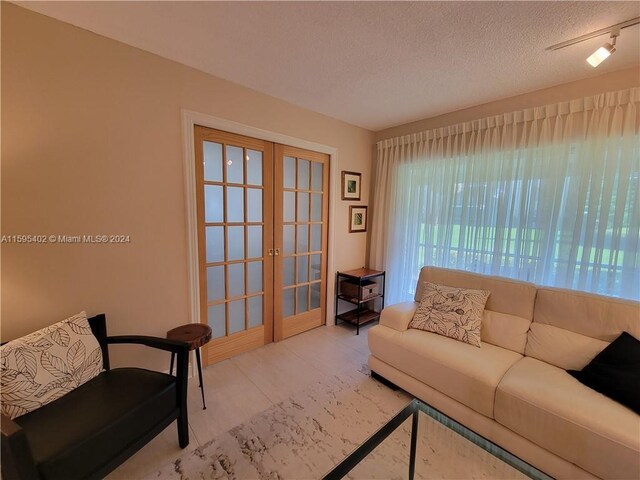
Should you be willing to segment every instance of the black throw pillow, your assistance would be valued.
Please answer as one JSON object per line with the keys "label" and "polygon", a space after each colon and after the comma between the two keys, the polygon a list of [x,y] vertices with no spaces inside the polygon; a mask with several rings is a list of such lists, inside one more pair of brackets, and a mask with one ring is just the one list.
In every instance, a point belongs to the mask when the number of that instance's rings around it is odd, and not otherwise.
{"label": "black throw pillow", "polygon": [[580,371],[574,370],[566,371],[571,375],[585,385],[622,404],[640,414],[640,341],[628,333],[624,331],[619,337],[593,358],[593,360]]}

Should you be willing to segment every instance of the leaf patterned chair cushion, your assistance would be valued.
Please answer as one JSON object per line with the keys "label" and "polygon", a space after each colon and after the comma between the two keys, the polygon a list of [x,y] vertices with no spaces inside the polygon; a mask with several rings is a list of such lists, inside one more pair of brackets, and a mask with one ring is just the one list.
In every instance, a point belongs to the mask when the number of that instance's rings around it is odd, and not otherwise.
{"label": "leaf patterned chair cushion", "polygon": [[12,419],[32,411],[57,399],[98,375],[104,369],[101,348],[91,329],[84,311],[63,321],[7,343],[0,348],[1,379],[1,412]]}
{"label": "leaf patterned chair cushion", "polygon": [[408,327],[428,331],[476,346],[480,348],[481,321],[485,305],[490,293],[489,291],[460,288],[424,282],[424,293],[421,301]]}

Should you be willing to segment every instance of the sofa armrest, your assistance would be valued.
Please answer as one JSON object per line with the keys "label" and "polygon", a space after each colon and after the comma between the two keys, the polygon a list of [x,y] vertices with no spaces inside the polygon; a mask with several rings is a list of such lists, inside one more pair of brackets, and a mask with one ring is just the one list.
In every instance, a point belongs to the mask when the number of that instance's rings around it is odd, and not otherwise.
{"label": "sofa armrest", "polygon": [[410,322],[413,317],[418,305],[416,302],[404,302],[402,303],[395,304],[384,308],[381,314],[379,324],[400,331],[406,331]]}
{"label": "sofa armrest", "polygon": [[2,477],[5,480],[11,480],[15,479],[26,480],[37,480],[39,476],[37,469],[30,450],[26,436],[22,428],[16,423],[2,413],[0,421],[1,441],[1,455]]}

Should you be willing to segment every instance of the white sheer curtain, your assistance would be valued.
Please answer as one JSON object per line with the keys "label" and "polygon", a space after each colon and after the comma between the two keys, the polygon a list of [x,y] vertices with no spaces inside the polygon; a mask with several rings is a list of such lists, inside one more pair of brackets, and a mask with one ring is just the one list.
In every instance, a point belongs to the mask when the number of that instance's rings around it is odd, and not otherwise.
{"label": "white sheer curtain", "polygon": [[420,267],[428,264],[526,280],[541,284],[588,291],[634,299],[640,299],[640,258],[638,253],[640,229],[640,108],[640,87],[499,116],[379,142],[375,178],[370,266],[387,270],[389,303],[411,299]]}

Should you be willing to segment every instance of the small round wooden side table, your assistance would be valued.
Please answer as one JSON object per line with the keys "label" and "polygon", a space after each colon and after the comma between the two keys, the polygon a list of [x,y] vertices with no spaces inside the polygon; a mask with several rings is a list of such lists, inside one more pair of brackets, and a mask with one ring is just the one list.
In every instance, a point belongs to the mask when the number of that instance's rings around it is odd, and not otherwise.
{"label": "small round wooden side table", "polygon": [[[200,352],[200,348],[208,342],[212,337],[212,330],[210,326],[203,324],[194,323],[180,326],[168,331],[167,334],[167,339],[185,342],[189,344],[189,350],[195,350],[199,379],[203,405],[203,409],[206,409],[202,372]],[[172,353],[169,374],[173,374],[173,367],[176,354]]]}

